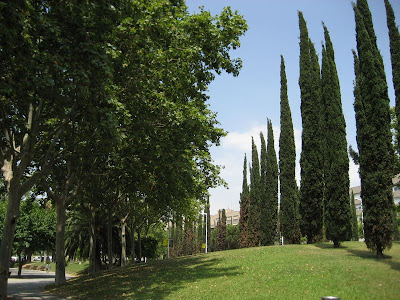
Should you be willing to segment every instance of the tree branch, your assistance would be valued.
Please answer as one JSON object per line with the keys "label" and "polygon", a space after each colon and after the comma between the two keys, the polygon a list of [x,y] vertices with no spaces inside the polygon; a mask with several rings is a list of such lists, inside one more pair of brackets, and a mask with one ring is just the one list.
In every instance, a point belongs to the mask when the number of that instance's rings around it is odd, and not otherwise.
{"label": "tree branch", "polygon": [[45,155],[44,162],[43,160],[43,165],[47,165],[49,161],[49,158],[55,146],[56,140],[58,139],[62,132],[62,130],[64,126],[60,126],[55,135]]}
{"label": "tree branch", "polygon": [[55,197],[57,196],[52,192],[48,186],[46,188],[46,192],[49,198],[53,200],[55,202],[57,202],[58,198],[59,197]]}
{"label": "tree branch", "polygon": [[[33,110],[34,110],[32,102],[31,104],[30,102],[29,107],[28,118],[26,127],[27,131],[24,135],[21,146],[21,153],[24,153],[26,149],[30,142],[30,137],[33,124]],[[28,151],[29,153],[29,150]]]}
{"label": "tree branch", "polygon": [[49,167],[48,166],[44,166],[41,170],[38,170],[22,184],[21,185],[19,189],[19,193],[21,197],[31,189],[40,179],[43,176],[49,171]]}
{"label": "tree branch", "polygon": [[66,207],[68,207],[76,198],[80,192],[81,190],[82,185],[80,184],[79,184],[72,193],[72,194],[67,197],[65,203]]}

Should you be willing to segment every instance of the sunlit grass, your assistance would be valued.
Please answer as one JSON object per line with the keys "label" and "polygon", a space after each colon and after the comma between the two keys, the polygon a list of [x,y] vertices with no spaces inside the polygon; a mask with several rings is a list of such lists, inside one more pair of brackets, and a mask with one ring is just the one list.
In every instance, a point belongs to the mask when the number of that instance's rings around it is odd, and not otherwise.
{"label": "sunlit grass", "polygon": [[356,242],[345,242],[341,248],[335,250],[331,244],[273,246],[226,251],[185,257],[177,259],[151,262],[147,264],[130,266],[100,273],[93,276],[83,276],[72,280],[65,285],[58,288],[51,288],[49,292],[76,299],[245,299],[319,299],[323,296],[332,295],[347,299],[400,299],[400,243],[395,243],[391,250],[387,251],[385,259],[377,260],[373,254],[367,250],[364,243]]}
{"label": "sunlit grass", "polygon": [[[78,275],[86,270],[88,266],[88,261],[84,261],[80,265],[79,262],[69,262],[66,266],[66,273],[72,275]],[[46,262],[33,262],[26,265],[30,265],[31,266],[27,268],[29,269],[34,269],[41,270],[45,271]],[[51,269],[50,271],[55,271],[56,266],[54,262],[50,263]]]}

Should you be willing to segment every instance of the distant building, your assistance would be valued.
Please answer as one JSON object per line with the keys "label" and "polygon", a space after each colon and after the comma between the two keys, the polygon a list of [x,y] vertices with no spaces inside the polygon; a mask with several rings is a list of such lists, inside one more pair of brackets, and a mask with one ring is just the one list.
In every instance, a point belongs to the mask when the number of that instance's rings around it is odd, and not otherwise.
{"label": "distant building", "polygon": [[[358,186],[350,188],[350,196],[352,191],[353,191],[354,195],[354,202],[356,207],[356,211],[357,217],[359,222],[362,222],[362,207],[361,190],[361,186]],[[398,175],[392,179],[393,185],[393,192],[394,202],[396,205],[400,205],[400,187],[397,186],[400,180],[400,175]]]}
{"label": "distant building", "polygon": [[[226,217],[226,224],[229,225],[237,225],[239,224],[239,220],[240,212],[229,209],[225,209]],[[216,228],[219,221],[219,215],[217,214],[210,216],[210,224],[211,228]]]}

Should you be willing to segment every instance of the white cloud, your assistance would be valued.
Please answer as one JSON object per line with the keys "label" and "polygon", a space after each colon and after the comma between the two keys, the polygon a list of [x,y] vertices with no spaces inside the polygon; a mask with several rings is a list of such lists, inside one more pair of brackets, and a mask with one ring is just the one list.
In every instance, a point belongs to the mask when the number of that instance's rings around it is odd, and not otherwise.
{"label": "white cloud", "polygon": [[251,152],[251,137],[254,137],[255,142],[259,150],[260,145],[259,136],[260,132],[264,133],[266,129],[266,125],[258,125],[245,132],[231,132],[221,141],[221,146],[228,149],[236,150],[240,150],[246,152]]}
{"label": "white cloud", "polygon": [[360,186],[360,180],[358,170],[358,166],[357,164],[356,166],[350,156],[349,158],[350,160],[349,169],[350,187]]}

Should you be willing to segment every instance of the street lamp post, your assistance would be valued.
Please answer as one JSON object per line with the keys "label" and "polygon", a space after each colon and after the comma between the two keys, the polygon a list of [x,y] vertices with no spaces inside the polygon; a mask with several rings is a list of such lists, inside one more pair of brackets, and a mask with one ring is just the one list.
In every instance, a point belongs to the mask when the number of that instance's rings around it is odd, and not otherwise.
{"label": "street lamp post", "polygon": [[204,210],[202,215],[206,217],[205,228],[206,228],[205,237],[205,253],[208,253],[208,228],[207,224],[208,226],[207,217],[207,213],[204,213]]}
{"label": "street lamp post", "polygon": [[168,234],[167,239],[168,237],[167,252],[167,257],[169,260],[170,256],[170,252],[169,254],[170,250],[170,231],[169,224],[170,226],[169,222],[170,224],[170,220],[168,217]]}
{"label": "street lamp post", "polygon": [[173,219],[172,218],[172,213],[170,213],[168,214],[167,223],[167,240],[166,242],[164,238],[163,245],[163,246],[167,246],[167,257],[169,260],[170,256],[170,241],[171,237],[170,230],[170,224]]}
{"label": "street lamp post", "polygon": [[207,240],[208,234],[208,230],[207,232],[208,228],[207,213],[205,214],[206,218],[206,225],[205,223],[206,227],[206,234],[205,238],[206,242],[205,249],[205,253],[208,253],[208,238]]}

